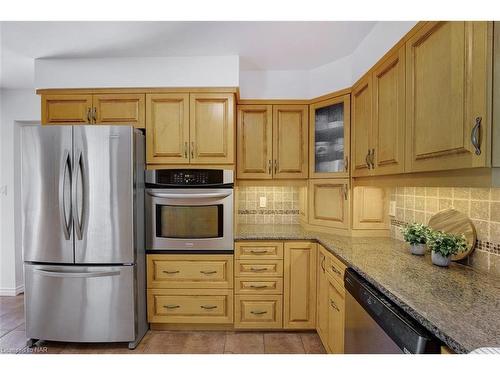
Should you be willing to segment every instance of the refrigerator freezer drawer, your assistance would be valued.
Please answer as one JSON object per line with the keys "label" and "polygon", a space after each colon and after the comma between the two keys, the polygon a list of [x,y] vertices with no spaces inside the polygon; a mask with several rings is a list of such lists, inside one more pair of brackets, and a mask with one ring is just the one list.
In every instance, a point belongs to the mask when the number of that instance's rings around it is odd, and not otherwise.
{"label": "refrigerator freezer drawer", "polygon": [[129,342],[135,340],[134,270],[134,266],[60,266],[25,264],[25,286],[26,332],[27,338],[58,341],[81,342]]}

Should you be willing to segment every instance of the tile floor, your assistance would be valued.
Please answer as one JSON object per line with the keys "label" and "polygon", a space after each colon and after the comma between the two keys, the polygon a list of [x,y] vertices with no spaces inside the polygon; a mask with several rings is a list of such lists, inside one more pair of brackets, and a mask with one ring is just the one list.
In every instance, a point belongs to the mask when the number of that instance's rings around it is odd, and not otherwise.
{"label": "tile floor", "polygon": [[143,353],[160,354],[299,354],[324,354],[325,352],[318,335],[314,332],[223,332],[165,331],[149,331],[136,349],[132,351],[128,349],[126,344],[77,344],[54,342],[39,342],[35,348],[31,349],[26,348],[23,294],[15,297],[0,297],[0,353],[22,353],[33,352],[55,354],[139,354]]}

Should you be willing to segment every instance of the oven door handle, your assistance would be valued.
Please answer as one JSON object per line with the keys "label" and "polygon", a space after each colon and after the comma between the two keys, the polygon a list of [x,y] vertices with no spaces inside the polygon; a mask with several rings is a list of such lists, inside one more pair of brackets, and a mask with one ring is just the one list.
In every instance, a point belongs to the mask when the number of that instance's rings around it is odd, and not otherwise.
{"label": "oven door handle", "polygon": [[177,193],[165,193],[151,192],[147,192],[151,196],[160,198],[177,199],[192,199],[215,198],[224,198],[230,196],[233,192],[213,193],[197,193],[191,194],[181,193],[175,194]]}

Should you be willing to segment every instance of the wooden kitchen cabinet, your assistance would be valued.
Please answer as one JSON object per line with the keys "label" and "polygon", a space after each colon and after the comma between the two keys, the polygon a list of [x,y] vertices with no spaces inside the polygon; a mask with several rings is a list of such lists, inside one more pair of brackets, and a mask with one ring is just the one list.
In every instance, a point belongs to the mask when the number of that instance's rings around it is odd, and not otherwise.
{"label": "wooden kitchen cabinet", "polygon": [[352,90],[352,134],[353,138],[352,167],[352,174],[356,177],[370,175],[371,163],[372,145],[371,141],[372,137],[372,77],[370,73],[359,80]]}
{"label": "wooden kitchen cabinet", "polygon": [[405,48],[401,47],[375,67],[372,73],[372,93],[373,97],[372,116],[371,144],[368,148],[372,149],[371,157],[372,163],[371,175],[382,175],[404,173],[405,141]]}
{"label": "wooden kitchen cabinet", "polygon": [[328,285],[328,339],[327,341],[330,352],[334,354],[344,354],[344,338],[345,316],[345,301],[344,303],[345,290],[343,284],[339,284],[335,281],[330,279]]}
{"label": "wooden kitchen cabinet", "polygon": [[309,242],[285,242],[284,255],[284,315],[283,313],[284,328],[289,329],[314,329],[316,325],[316,272],[317,244]]}
{"label": "wooden kitchen cabinet", "polygon": [[310,141],[309,150],[309,176],[312,178],[329,178],[338,177],[340,178],[349,177],[350,133],[350,95],[346,94],[335,98],[314,103],[309,106]]}
{"label": "wooden kitchen cabinet", "polygon": [[145,128],[145,94],[93,94],[93,109],[94,107],[93,120],[93,124],[114,125],[132,125],[136,128]]}
{"label": "wooden kitchen cabinet", "polygon": [[[427,22],[406,41],[406,172],[433,171],[487,166],[489,151],[486,146],[491,140],[489,136],[488,103],[487,97],[489,81],[488,76],[491,37],[491,24],[486,22]],[[476,148],[473,143],[472,137],[477,137]]]}
{"label": "wooden kitchen cabinet", "polygon": [[189,94],[177,93],[167,93],[163,94],[146,94],[146,158],[148,164],[185,164],[189,163]]}
{"label": "wooden kitchen cabinet", "polygon": [[317,301],[316,330],[323,344],[328,351],[328,319],[329,315],[328,292],[328,279],[326,269],[327,251],[320,245],[318,245],[317,275]]}
{"label": "wooden kitchen cabinet", "polygon": [[92,95],[60,95],[42,95],[41,107],[42,123],[44,125],[64,125],[87,124],[92,124]]}
{"label": "wooden kitchen cabinet", "polygon": [[230,164],[234,163],[234,96],[233,94],[221,93],[191,93],[189,109],[190,111],[190,163],[195,164]]}
{"label": "wooden kitchen cabinet", "polygon": [[273,178],[278,179],[300,179],[308,177],[308,109],[307,105],[273,105],[273,151],[274,167]]}
{"label": "wooden kitchen cabinet", "polygon": [[305,179],[308,175],[308,105],[287,105],[238,105],[237,128],[237,178],[242,179]]}
{"label": "wooden kitchen cabinet", "polygon": [[309,189],[308,193],[309,199],[309,205],[308,220],[309,224],[341,229],[348,229],[350,224],[349,220],[350,212],[350,205],[349,179],[318,179],[309,181]]}
{"label": "wooden kitchen cabinet", "polygon": [[388,198],[386,195],[386,189],[378,187],[366,186],[357,186],[352,189],[352,228],[355,230],[389,229],[390,225],[388,211]]}
{"label": "wooden kitchen cabinet", "polygon": [[273,155],[272,150],[273,146],[272,135],[272,105],[241,105],[237,107],[237,178],[242,179],[272,179]]}

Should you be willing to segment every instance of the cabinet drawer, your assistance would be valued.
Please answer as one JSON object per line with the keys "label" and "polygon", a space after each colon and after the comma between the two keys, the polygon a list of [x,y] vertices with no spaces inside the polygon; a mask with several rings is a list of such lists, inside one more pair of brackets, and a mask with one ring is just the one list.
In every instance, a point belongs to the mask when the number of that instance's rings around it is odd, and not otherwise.
{"label": "cabinet drawer", "polygon": [[257,278],[259,279],[251,278],[235,278],[235,294],[248,294],[252,295],[261,294],[283,294],[283,278]]}
{"label": "cabinet drawer", "polygon": [[283,242],[237,242],[235,245],[235,259],[283,259]]}
{"label": "cabinet drawer", "polygon": [[271,296],[235,296],[235,328],[250,328],[254,329],[273,328],[282,328],[282,296]]}
{"label": "cabinet drawer", "polygon": [[152,323],[232,323],[233,319],[233,303],[232,290],[190,290],[148,289],[148,321]]}
{"label": "cabinet drawer", "polygon": [[262,260],[236,260],[235,276],[240,277],[281,277],[283,274],[283,260]]}
{"label": "cabinet drawer", "polygon": [[147,273],[148,288],[232,288],[233,282],[233,263],[232,256],[210,255],[148,255],[147,260],[148,264]]}
{"label": "cabinet drawer", "polygon": [[339,284],[343,286],[344,284],[344,276],[345,270],[347,267],[339,260],[334,256],[330,255],[326,257],[326,270],[331,277]]}

